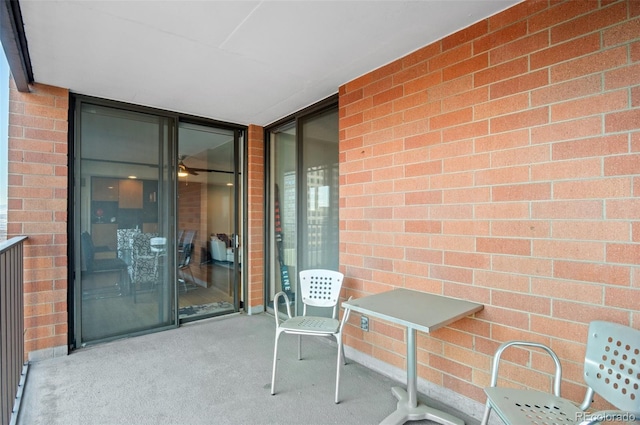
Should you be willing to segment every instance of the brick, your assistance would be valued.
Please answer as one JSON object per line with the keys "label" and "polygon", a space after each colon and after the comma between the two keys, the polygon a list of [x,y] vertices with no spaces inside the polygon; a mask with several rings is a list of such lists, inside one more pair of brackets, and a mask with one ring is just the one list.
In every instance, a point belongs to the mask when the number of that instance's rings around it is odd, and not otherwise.
{"label": "brick", "polygon": [[480,152],[514,148],[527,145],[529,144],[529,133],[528,129],[521,129],[511,132],[489,135],[485,137],[479,137],[475,139],[474,145],[474,149],[476,152]]}
{"label": "brick", "polygon": [[489,100],[488,93],[488,88],[484,87],[478,89],[474,89],[442,100],[441,104],[442,106],[442,112],[447,112],[461,109],[485,102]]}
{"label": "brick", "polygon": [[490,129],[491,133],[497,133],[530,127],[543,125],[549,122],[549,112],[548,107],[542,107],[540,108],[532,109],[490,119]]}
{"label": "brick", "polygon": [[553,300],[553,316],[558,318],[575,322],[588,324],[594,320],[605,320],[609,322],[620,323],[626,321],[629,316],[628,312],[611,308],[608,306],[600,306],[590,303],[583,303]]}
{"label": "brick", "polygon": [[602,90],[602,77],[599,75],[592,75],[547,86],[531,91],[531,105],[536,106],[553,103],[566,100],[579,98],[588,95],[597,93]]}
{"label": "brick", "polygon": [[490,50],[495,46],[500,46],[520,38],[527,34],[527,22],[523,20],[501,28],[486,35],[473,40],[473,52],[476,54]]}
{"label": "brick", "polygon": [[493,255],[492,260],[492,270],[499,272],[511,273],[528,276],[551,276],[553,270],[551,259],[535,258],[527,256],[497,255]]}
{"label": "brick", "polygon": [[491,194],[490,188],[486,187],[482,187],[478,188],[450,189],[443,193],[443,203],[449,204],[462,203],[478,203],[489,202]]}
{"label": "brick", "polygon": [[549,47],[549,35],[547,31],[541,31],[495,48],[489,51],[489,62],[491,66],[494,66],[504,62],[507,62],[520,57],[526,56],[532,53],[543,49]]}
{"label": "brick", "polygon": [[466,155],[468,156],[445,159],[442,164],[442,171],[445,173],[452,173],[469,170],[475,170],[481,168],[489,168],[489,154],[480,154],[478,155]]}
{"label": "brick", "polygon": [[528,57],[521,57],[510,61],[506,62],[475,72],[474,77],[474,86],[478,87],[486,85],[520,75],[526,74],[529,70]]}
{"label": "brick", "polygon": [[628,110],[630,111],[615,112],[605,115],[605,130],[608,132],[631,131],[639,129],[640,119],[640,109]]}
{"label": "brick", "polygon": [[554,239],[552,240],[533,240],[533,256],[538,257],[573,260],[599,262],[603,262],[605,258],[605,245],[601,242],[590,242],[582,240],[578,241],[570,241]]}
{"label": "brick", "polygon": [[418,63],[423,62],[438,54],[442,51],[442,42],[434,42],[417,50],[401,59],[402,64],[403,68],[410,67]]}
{"label": "brick", "polygon": [[513,167],[493,168],[475,171],[475,185],[481,186],[486,185],[492,186],[493,185],[498,185],[512,183],[525,182],[529,181],[529,167],[524,166],[522,167]]}
{"label": "brick", "polygon": [[529,218],[529,208],[527,203],[521,202],[514,202],[510,203],[495,203],[479,205],[476,205],[474,209],[474,217],[477,219],[518,219]]}
{"label": "brick", "polygon": [[531,143],[538,143],[555,142],[576,139],[593,136],[601,134],[603,129],[601,117],[594,116],[592,117],[582,118],[570,121],[556,123],[531,129]]}
{"label": "brick", "polygon": [[430,130],[434,130],[461,124],[466,123],[472,121],[473,117],[473,110],[471,107],[459,110],[450,112],[435,116],[429,118],[429,126]]}
{"label": "brick", "polygon": [[631,196],[631,184],[629,180],[625,178],[607,178],[609,179],[560,182],[555,182],[553,186],[553,195],[555,199],[589,199],[616,198],[627,197]]}
{"label": "brick", "polygon": [[521,2],[503,11],[488,18],[490,31],[496,31],[496,30],[519,20],[528,18],[547,8],[548,8],[548,1],[544,0],[533,0],[531,1]]}
{"label": "brick", "polygon": [[550,152],[550,146],[546,145],[535,145],[499,151],[491,153],[491,164],[492,168],[505,167],[526,164],[530,165],[542,162],[547,162],[551,159]]}
{"label": "brick", "polygon": [[627,21],[606,29],[602,31],[603,46],[608,47],[632,41],[637,38],[640,33],[640,19],[632,19],[634,20]]}
{"label": "brick", "polygon": [[640,86],[636,86],[638,87],[632,87],[631,90],[631,106],[634,107],[640,107]]}
{"label": "brick", "polygon": [[442,41],[442,49],[447,50],[451,49],[473,40],[477,39],[488,32],[488,21],[484,19],[468,27],[458,31],[446,37]]}
{"label": "brick", "polygon": [[393,86],[400,85],[425,75],[429,73],[428,62],[424,61],[425,62],[420,62],[410,67],[406,67],[401,71],[391,76],[391,81]]}
{"label": "brick", "polygon": [[525,239],[497,238],[477,238],[476,243],[476,250],[479,252],[495,253],[517,255],[531,255],[531,242]]}
{"label": "brick", "polygon": [[627,15],[627,10],[625,2],[619,2],[616,4],[602,8],[555,26],[551,28],[551,42],[553,44],[577,37],[584,34],[596,31],[625,19]]}
{"label": "brick", "polygon": [[617,263],[632,264],[636,265],[640,264],[640,245],[636,244],[626,243],[622,244],[620,243],[616,244],[612,243],[607,245],[606,261],[609,263]]}
{"label": "brick", "polygon": [[492,201],[495,202],[516,201],[529,200],[542,200],[549,199],[551,195],[551,185],[547,183],[534,183],[530,184],[521,184],[501,186],[497,186],[492,189]]}
{"label": "brick", "polygon": [[569,239],[591,241],[628,241],[630,232],[630,223],[622,221],[598,221],[590,222],[586,221],[582,222],[556,220],[553,225],[552,237],[555,239]]}
{"label": "brick", "polygon": [[636,62],[640,61],[640,42],[635,42],[630,45],[630,56],[631,62]]}
{"label": "brick", "polygon": [[477,120],[495,117],[500,115],[511,114],[518,111],[527,110],[530,106],[528,93],[516,93],[515,95],[494,99],[487,102],[474,105],[474,118]]}
{"label": "brick", "polygon": [[610,71],[605,73],[605,89],[608,90],[619,88],[633,86],[640,84],[640,63],[628,66]]}
{"label": "brick", "polygon": [[551,77],[550,82],[554,83],[568,80],[603,71],[621,66],[627,64],[627,49],[623,46],[602,51],[556,65],[551,67],[550,73]]}
{"label": "brick", "polygon": [[455,63],[460,62],[471,57],[472,53],[472,45],[469,43],[458,46],[433,57],[429,61],[429,70],[433,72],[433,71],[438,69],[442,69]]}
{"label": "brick", "polygon": [[[640,199],[633,197],[635,198],[623,199],[609,199],[605,201],[606,211],[606,218],[612,220],[618,219],[629,220],[640,220]],[[631,223],[634,225],[637,223]]]}
{"label": "brick", "polygon": [[442,132],[442,142],[447,143],[484,136],[489,133],[489,123],[488,119],[483,121],[476,121],[443,129]]}
{"label": "brick", "polygon": [[616,91],[565,102],[551,106],[551,117],[552,121],[561,121],[620,110],[624,109],[628,107],[628,90],[619,90]]}
{"label": "brick", "polygon": [[598,305],[602,305],[604,301],[604,294],[601,285],[595,284],[588,284],[584,282],[572,282],[570,281],[540,278],[531,278],[531,293],[543,296],[551,297],[555,300],[562,299],[593,304]]}
{"label": "brick", "polygon": [[429,101],[441,100],[441,99],[462,93],[467,92],[473,88],[473,78],[470,74],[469,76],[464,76],[454,80],[444,82],[433,87],[428,90]]}
{"label": "brick", "polygon": [[594,33],[583,37],[560,44],[557,44],[545,49],[531,54],[530,57],[530,69],[533,70],[549,66],[571,59],[583,56],[587,54],[594,53],[600,49],[600,39],[599,34]]}
{"label": "brick", "polygon": [[[432,116],[439,115],[442,111],[441,106],[441,102],[437,102],[423,103],[409,109],[404,109],[404,118],[405,122],[410,122],[418,120],[426,120]],[[398,110],[405,108],[398,107]]]}
{"label": "brick", "polygon": [[570,19],[577,17],[598,8],[598,3],[589,1],[567,1],[565,2],[560,2],[541,12],[529,17],[528,22],[528,30],[533,33],[565,22]]}
{"label": "brick", "polygon": [[513,292],[507,292],[493,289],[491,299],[491,304],[498,307],[501,307],[518,311],[526,311],[532,313],[546,315],[550,315],[551,309],[551,299],[544,297],[534,295],[520,294]]}
{"label": "brick", "polygon": [[576,179],[587,179],[601,176],[601,164],[599,159],[584,159],[586,160],[568,161],[564,161],[560,163],[550,162],[551,163],[533,165],[531,169],[531,181],[537,181],[559,180]]}
{"label": "brick", "polygon": [[638,305],[640,305],[640,289],[634,289],[615,287],[608,287],[610,286],[604,288],[605,292],[605,305],[615,308],[620,308],[633,311],[637,311]]}
{"label": "brick", "polygon": [[535,220],[510,220],[496,221],[498,220],[492,222],[491,227],[491,236],[497,236],[527,238],[535,239],[538,238],[549,238],[551,234],[550,222]]}
{"label": "brick", "polygon": [[447,81],[466,75],[471,74],[477,71],[487,68],[488,64],[488,54],[483,53],[443,69],[442,72],[443,81]]}
{"label": "brick", "polygon": [[599,283],[610,285],[630,286],[630,275],[629,268],[624,266],[614,266],[606,264],[599,264],[579,262],[563,261],[554,261],[554,271],[553,276],[557,278],[568,279],[576,281],[581,281]]}
{"label": "brick", "polygon": [[403,84],[405,95],[427,90],[432,87],[436,86],[442,82],[442,74],[440,70],[430,73],[426,75],[421,76],[407,82]]}
{"label": "brick", "polygon": [[630,175],[636,175],[640,169],[640,153],[635,155],[623,155],[604,158],[604,175],[607,176]]}
{"label": "brick", "polygon": [[574,141],[554,143],[552,146],[552,158],[554,161],[588,157],[599,157],[626,153],[628,150],[628,139],[626,135],[613,135],[609,136],[582,139]]}
{"label": "brick", "polygon": [[532,72],[503,81],[495,83],[490,85],[490,99],[495,99],[511,95],[518,93],[525,92],[547,85],[549,83],[548,70],[540,70],[538,71]]}

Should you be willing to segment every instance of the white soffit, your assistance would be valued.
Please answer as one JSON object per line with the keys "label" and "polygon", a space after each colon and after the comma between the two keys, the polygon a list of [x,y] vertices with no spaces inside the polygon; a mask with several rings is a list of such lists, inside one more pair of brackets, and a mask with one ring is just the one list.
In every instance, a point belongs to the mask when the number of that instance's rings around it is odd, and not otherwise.
{"label": "white soffit", "polygon": [[35,82],[68,88],[73,92],[195,115],[233,123],[266,125],[337,92],[339,86],[379,67],[513,5],[520,0],[375,1],[200,1],[20,0]]}

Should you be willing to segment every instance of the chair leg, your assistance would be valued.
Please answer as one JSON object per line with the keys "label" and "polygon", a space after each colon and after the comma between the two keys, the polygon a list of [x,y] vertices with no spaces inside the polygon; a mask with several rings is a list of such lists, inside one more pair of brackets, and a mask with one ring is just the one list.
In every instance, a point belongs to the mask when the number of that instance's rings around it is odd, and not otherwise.
{"label": "chair leg", "polygon": [[489,402],[490,401],[487,401],[484,414],[481,423],[481,425],[487,425],[491,410],[491,406]]}
{"label": "chair leg", "polygon": [[344,360],[344,356],[342,340],[341,334],[337,334],[339,335],[335,335],[338,343],[336,371],[336,378],[335,399],[335,403],[338,404],[339,402],[339,393],[340,375],[342,363]]}
{"label": "chair leg", "polygon": [[278,340],[279,341],[280,334],[282,333],[277,330],[276,329],[276,334],[274,348],[273,368],[272,373],[271,390],[271,394],[274,395],[275,393],[275,383],[277,364]]}
{"label": "chair leg", "polygon": [[302,335],[298,335],[298,360],[301,360],[301,345]]}

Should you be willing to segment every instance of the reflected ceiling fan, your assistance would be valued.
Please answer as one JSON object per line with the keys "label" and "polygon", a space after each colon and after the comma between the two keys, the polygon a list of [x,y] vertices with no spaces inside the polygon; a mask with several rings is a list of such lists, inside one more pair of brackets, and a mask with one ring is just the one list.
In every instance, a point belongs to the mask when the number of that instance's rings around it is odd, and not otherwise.
{"label": "reflected ceiling fan", "polygon": [[187,166],[184,161],[189,155],[178,155],[178,177],[185,177],[189,175],[197,176],[201,172],[212,172],[233,173],[226,171],[211,169],[197,168]]}

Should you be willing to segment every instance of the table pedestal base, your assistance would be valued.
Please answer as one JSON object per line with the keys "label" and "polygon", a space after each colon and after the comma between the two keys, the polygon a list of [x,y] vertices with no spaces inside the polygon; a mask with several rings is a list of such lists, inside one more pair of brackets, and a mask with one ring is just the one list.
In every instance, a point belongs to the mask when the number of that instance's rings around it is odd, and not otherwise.
{"label": "table pedestal base", "polygon": [[392,387],[392,394],[398,399],[396,412],[395,411],[381,422],[381,425],[401,425],[408,421],[422,420],[425,419],[446,425],[464,425],[464,421],[451,415],[436,409],[432,408],[421,403],[417,403],[417,406],[411,407],[409,401],[409,397],[406,390],[400,387]]}

